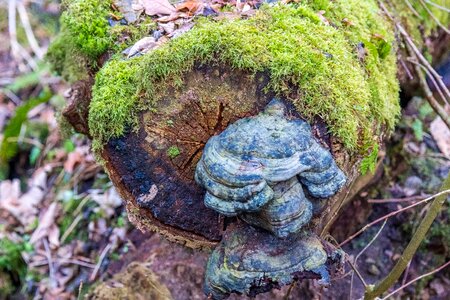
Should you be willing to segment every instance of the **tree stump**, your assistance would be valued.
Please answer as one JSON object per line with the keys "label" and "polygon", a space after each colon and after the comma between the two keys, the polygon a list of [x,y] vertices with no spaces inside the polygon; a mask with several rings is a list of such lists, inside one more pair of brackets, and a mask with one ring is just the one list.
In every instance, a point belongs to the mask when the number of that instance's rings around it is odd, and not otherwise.
{"label": "tree stump", "polygon": [[[400,48],[394,33],[394,27],[376,1],[309,1],[289,4],[255,5],[250,13],[237,12],[231,15],[218,11],[210,18],[200,18],[195,22],[179,8],[177,13],[161,18],[154,12],[148,16],[142,10],[130,11],[137,17],[130,21],[122,8],[129,2],[86,0],[78,0],[66,4],[60,37],[50,47],[49,58],[56,70],[68,79],[76,78],[70,97],[71,102],[63,114],[75,129],[93,139],[94,150],[125,202],[129,218],[141,231],[157,231],[169,239],[195,249],[212,249],[241,222],[238,217],[226,217],[206,207],[203,201],[205,190],[194,181],[194,172],[207,141],[238,120],[258,115],[275,96],[287,107],[287,118],[307,120],[316,141],[331,154],[337,165],[346,175],[348,184],[330,199],[314,199],[318,204],[309,228],[318,236],[324,237],[341,209],[361,187],[370,180],[370,176],[361,176],[361,164],[365,170],[375,167],[384,139],[392,130],[399,113],[396,49]],[[399,20],[406,21],[412,36],[420,45],[433,40],[436,24],[416,19],[417,11],[425,15],[431,10],[414,4],[416,11],[408,10],[403,0],[396,0],[388,7]],[[432,8],[441,23],[449,24],[449,15],[440,15]],[[180,30],[169,33],[168,22]],[[124,13],[124,21],[117,20],[118,13]],[[177,19],[179,23],[170,23],[171,18]],[[435,51],[437,57],[446,51]],[[401,69],[399,78],[406,78]],[[244,228],[241,232],[253,232]]]}

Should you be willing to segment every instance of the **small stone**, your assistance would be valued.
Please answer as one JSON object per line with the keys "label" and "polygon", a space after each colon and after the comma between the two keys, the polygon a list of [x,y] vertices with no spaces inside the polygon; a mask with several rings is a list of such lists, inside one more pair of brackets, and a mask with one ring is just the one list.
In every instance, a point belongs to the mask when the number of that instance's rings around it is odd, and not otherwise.
{"label": "small stone", "polygon": [[379,269],[375,264],[371,264],[368,269],[368,273],[369,273],[375,276],[379,276],[381,273]]}
{"label": "small stone", "polygon": [[375,264],[376,262],[374,259],[369,257],[369,259],[368,257],[365,261],[366,264]]}

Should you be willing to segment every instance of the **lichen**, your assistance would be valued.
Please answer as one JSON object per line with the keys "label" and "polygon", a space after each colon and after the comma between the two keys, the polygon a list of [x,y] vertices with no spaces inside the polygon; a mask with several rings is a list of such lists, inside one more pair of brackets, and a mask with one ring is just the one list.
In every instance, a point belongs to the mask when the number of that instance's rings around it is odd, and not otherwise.
{"label": "lichen", "polygon": [[[273,91],[281,97],[291,100],[301,115],[310,120],[315,116],[320,116],[328,125],[331,132],[338,137],[349,151],[365,152],[377,141],[376,137],[382,127],[392,131],[399,112],[398,97],[398,83],[396,77],[396,58],[391,46],[394,41],[392,26],[381,15],[375,1],[363,2],[353,0],[332,2],[324,1],[311,1],[305,4],[264,6],[253,17],[246,19],[217,21],[201,17],[192,30],[138,59],[124,60],[118,57],[112,60],[97,74],[90,111],[90,125],[91,133],[98,145],[102,145],[112,137],[120,136],[135,125],[139,111],[151,108],[166,88],[180,86],[184,74],[193,69],[196,64],[223,65],[253,73],[268,72],[270,79],[267,89]],[[357,45],[364,42],[368,53],[362,58],[358,56]],[[318,9],[327,9],[323,16],[331,24],[327,24],[318,14]],[[352,21],[352,25],[341,22],[345,18]]]}

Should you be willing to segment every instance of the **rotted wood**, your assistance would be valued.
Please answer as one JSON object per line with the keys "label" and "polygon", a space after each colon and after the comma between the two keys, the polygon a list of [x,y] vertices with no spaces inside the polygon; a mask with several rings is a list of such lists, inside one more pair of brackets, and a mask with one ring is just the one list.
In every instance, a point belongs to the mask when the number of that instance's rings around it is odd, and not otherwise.
{"label": "rotted wood", "polygon": [[92,94],[92,87],[94,83],[94,79],[90,75],[88,79],[78,81],[74,83],[66,95],[66,99],[68,103],[64,110],[63,110],[62,114],[73,127],[77,132],[84,134],[90,137],[88,125],[89,104],[91,100]]}

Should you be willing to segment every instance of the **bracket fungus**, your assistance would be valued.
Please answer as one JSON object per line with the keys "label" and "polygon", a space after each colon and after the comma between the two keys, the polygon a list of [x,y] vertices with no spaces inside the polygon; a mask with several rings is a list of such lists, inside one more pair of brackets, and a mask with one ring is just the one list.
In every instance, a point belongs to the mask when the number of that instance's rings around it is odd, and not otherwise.
{"label": "bracket fungus", "polygon": [[313,205],[304,193],[303,188],[314,198],[325,198],[333,195],[346,183],[346,176],[337,166],[331,154],[315,140],[307,123],[297,118],[291,118],[286,115],[286,107],[281,101],[274,99],[266,107],[263,112],[254,117],[243,118],[230,125],[220,134],[209,139],[196,169],[195,180],[206,189],[204,201],[206,206],[228,216],[238,216],[246,223],[266,230],[253,229],[249,226],[232,231],[212,253],[207,266],[205,292],[216,298],[222,298],[233,292],[249,294],[259,289],[263,290],[270,284],[286,284],[292,282],[299,272],[308,271],[318,274],[325,283],[329,275],[325,267],[327,256],[318,238],[302,229],[310,220],[313,214]]}

